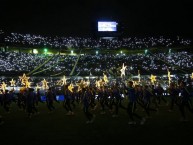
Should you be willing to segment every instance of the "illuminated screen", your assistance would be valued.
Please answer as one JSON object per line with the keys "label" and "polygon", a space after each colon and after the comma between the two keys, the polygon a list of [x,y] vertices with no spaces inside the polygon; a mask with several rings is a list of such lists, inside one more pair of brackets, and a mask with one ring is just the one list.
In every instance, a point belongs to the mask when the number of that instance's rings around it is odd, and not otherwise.
{"label": "illuminated screen", "polygon": [[104,22],[100,21],[99,23],[98,21],[98,31],[100,32],[104,32],[108,31],[109,32],[113,32],[117,31],[117,24],[119,23],[115,22]]}
{"label": "illuminated screen", "polygon": [[[56,100],[59,101],[64,101],[65,100],[64,95],[56,95]],[[45,102],[46,100],[46,96],[42,96],[40,97],[42,102]]]}
{"label": "illuminated screen", "polygon": [[64,101],[65,97],[64,99],[64,95],[56,95],[56,100],[59,101]]}
{"label": "illuminated screen", "polygon": [[46,96],[42,96],[40,97],[42,102],[45,102],[46,100]]}

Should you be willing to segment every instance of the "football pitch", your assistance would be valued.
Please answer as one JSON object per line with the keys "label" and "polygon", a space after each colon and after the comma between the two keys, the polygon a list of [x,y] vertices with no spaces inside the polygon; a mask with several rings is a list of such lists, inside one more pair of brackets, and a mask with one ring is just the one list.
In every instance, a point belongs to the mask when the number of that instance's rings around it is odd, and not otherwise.
{"label": "football pitch", "polygon": [[[106,109],[106,114],[100,114],[100,106],[95,110],[90,112],[95,113],[96,117],[92,124],[86,124],[86,118],[83,112],[81,104],[77,104],[74,109],[74,115],[68,116],[66,111],[63,107],[62,103],[55,102],[54,105],[56,108],[53,113],[49,113],[45,103],[39,103],[38,108],[39,114],[31,116],[33,118],[27,118],[27,114],[23,111],[19,110],[16,104],[14,103],[11,104],[11,110],[9,114],[5,112],[2,106],[0,108],[0,115],[2,115],[5,123],[0,126],[0,145],[72,145],[134,145],[136,144],[141,145],[145,144],[160,145],[164,145],[168,144],[173,145],[185,145],[188,143],[192,144],[193,132],[193,115],[186,110],[186,112],[189,121],[185,122],[180,121],[181,116],[179,110],[177,106],[174,107],[174,112],[168,112],[169,106],[161,105],[158,112],[151,112],[151,118],[147,118],[147,119],[144,125],[140,125],[140,121],[136,119],[137,123],[136,125],[128,125],[128,120],[129,118],[126,110],[119,109],[119,117],[113,118],[111,113]],[[146,116],[146,114],[142,108],[138,107],[136,112],[142,116]],[[125,107],[127,104],[125,101],[124,103]]]}

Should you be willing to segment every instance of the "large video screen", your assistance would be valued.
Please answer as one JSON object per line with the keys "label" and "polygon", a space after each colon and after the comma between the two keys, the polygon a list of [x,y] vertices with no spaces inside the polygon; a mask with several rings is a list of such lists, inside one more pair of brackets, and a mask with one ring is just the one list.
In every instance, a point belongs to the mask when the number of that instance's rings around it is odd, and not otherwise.
{"label": "large video screen", "polygon": [[116,32],[117,31],[117,27],[118,23],[113,21],[111,22],[99,21],[98,24],[98,31],[101,32],[108,32],[106,31],[111,32]]}

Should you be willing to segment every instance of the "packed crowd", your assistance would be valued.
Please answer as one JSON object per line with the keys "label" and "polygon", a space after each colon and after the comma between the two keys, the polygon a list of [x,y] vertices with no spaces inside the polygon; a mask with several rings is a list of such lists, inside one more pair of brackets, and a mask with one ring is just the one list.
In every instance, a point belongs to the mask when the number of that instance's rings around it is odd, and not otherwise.
{"label": "packed crowd", "polygon": [[6,76],[9,75],[20,75],[23,73],[29,73],[33,71],[33,75],[45,76],[49,76],[61,73],[63,75],[69,76],[73,69],[73,75],[80,76],[103,76],[104,72],[111,76],[120,76],[120,70],[124,62],[126,68],[125,72],[127,76],[132,75],[138,75],[138,69],[142,75],[159,74],[167,74],[167,71],[170,70],[172,74],[181,73],[188,74],[192,73],[191,70],[193,70],[193,55],[190,53],[184,51],[182,52],[161,53],[135,54],[127,55],[121,54],[117,55],[113,54],[95,54],[97,55],[85,54],[80,56],[76,55],[58,55],[60,54],[53,55],[33,54],[29,53],[9,52],[0,52],[0,70],[1,74]]}
{"label": "packed crowd", "polygon": [[89,55],[81,56],[81,57],[77,66],[77,71],[79,72],[80,70],[80,75],[83,75],[85,72],[88,76],[91,71],[91,74],[96,75],[100,75],[103,73],[101,72],[106,72],[112,75],[120,76],[120,70],[122,66],[123,63],[127,66],[126,71],[126,75],[128,75],[132,74],[136,75],[138,74],[138,70],[140,70],[141,74],[166,74],[168,69],[172,71],[172,73],[178,73],[180,69],[185,71],[186,72],[190,72],[190,71],[192,67],[192,54],[188,54],[187,52],[179,52],[175,53],[171,53],[169,54],[163,53],[151,54],[145,55],[147,54],[142,54],[120,55]]}
{"label": "packed crowd", "polygon": [[12,45],[25,46],[23,47],[29,46],[44,47],[44,46],[48,47],[57,48],[90,48],[111,49],[123,48],[134,49],[146,48],[157,47],[163,47],[184,46],[188,46],[192,44],[192,40],[180,37],[181,36],[176,36],[176,38],[167,38],[162,36],[158,37],[146,37],[142,38],[132,37],[115,39],[108,40],[110,39],[104,39],[100,38],[98,39],[90,37],[86,38],[80,37],[58,37],[60,36],[50,37],[45,36],[30,34],[10,33],[4,33],[1,29],[0,33],[0,37],[2,37],[0,40],[7,45]]}
{"label": "packed crowd", "polygon": [[46,69],[47,70],[42,72],[44,73],[53,72],[57,73],[65,70],[66,74],[69,74],[72,68],[72,65],[75,59],[74,56],[65,56],[67,57],[61,56],[54,56],[35,54],[28,53],[10,52],[0,52],[0,70],[2,75],[10,75],[17,74],[28,73],[32,71],[38,67],[38,66],[42,65],[44,66],[40,68],[42,69]]}
{"label": "packed crowd", "polygon": [[[120,76],[121,70],[123,63],[126,67],[125,76],[138,75],[139,71],[141,75],[160,74],[167,74],[169,70],[173,75],[181,72],[184,74],[190,74],[193,69],[193,55],[187,51],[164,53],[155,53],[133,54],[129,55],[121,54],[117,55],[113,54],[99,54],[93,55],[89,54],[75,55],[62,55],[58,54],[54,55],[35,54],[20,52],[16,52],[0,51],[0,73],[4,76],[20,76],[24,73],[29,73],[32,75],[37,75],[43,77],[57,76],[57,74],[69,76],[71,74],[77,76],[103,76],[104,72],[108,76]],[[144,124],[147,118],[151,116],[151,111],[158,112],[161,101],[163,101],[168,104],[163,95],[164,94],[164,90],[161,85],[156,86],[148,84],[142,85],[133,85],[132,80],[127,84],[111,84],[101,87],[92,86],[74,89],[73,91],[69,88],[69,84],[59,90],[54,90],[57,88],[52,88],[55,84],[50,85],[50,88],[44,92],[46,97],[46,105],[49,111],[55,111],[54,101],[57,101],[56,94],[64,95],[63,105],[68,115],[74,115],[73,109],[79,102],[83,103],[85,116],[89,120],[85,123],[92,123],[96,116],[90,112],[91,109],[96,110],[100,105],[102,115],[104,115],[108,109],[112,113],[112,117],[118,117],[119,108],[126,109],[130,119],[129,124],[137,124],[133,116],[137,116],[140,120],[140,124]],[[77,37],[49,37],[37,35],[13,33],[8,34],[0,30],[0,44],[24,46],[46,46],[56,48],[90,48],[111,49],[124,48],[135,49],[155,47],[189,46],[190,46],[192,41],[178,36],[174,39],[161,37],[157,38],[152,37],[142,38],[138,38],[134,37],[109,40]],[[37,104],[42,101],[40,92],[36,91],[36,92],[31,88],[20,90],[20,92],[15,94],[14,90],[0,90],[0,106],[2,106],[6,112],[10,112],[10,104],[15,101],[20,109],[25,110],[30,118],[33,114],[38,113]],[[191,101],[192,87],[192,83],[187,85],[183,80],[178,85],[173,83],[166,90],[169,95],[170,106],[167,108],[171,113],[175,104],[178,106],[181,113],[182,121],[186,121],[185,106],[192,112],[193,111],[190,105]],[[139,116],[135,111],[138,106],[142,107],[145,111],[147,116],[143,117]],[[121,102],[126,101],[123,96],[127,96],[129,101],[127,106],[122,105]],[[43,78],[38,78],[39,80],[31,78],[35,86]],[[20,81],[19,77],[16,82],[16,86],[19,86]],[[2,88],[2,82],[6,80],[1,77],[0,80]],[[0,117],[0,125],[2,122],[1,115]],[[4,82],[8,84],[9,81]],[[71,84],[73,80],[70,80]]]}

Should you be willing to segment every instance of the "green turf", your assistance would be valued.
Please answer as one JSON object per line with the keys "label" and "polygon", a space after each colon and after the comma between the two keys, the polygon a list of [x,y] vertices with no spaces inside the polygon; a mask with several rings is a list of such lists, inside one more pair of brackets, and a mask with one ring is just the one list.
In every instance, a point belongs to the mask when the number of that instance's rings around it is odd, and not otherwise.
{"label": "green turf", "polygon": [[[11,111],[8,115],[0,106],[0,114],[2,115],[5,122],[0,128],[0,145],[60,145],[58,144],[67,145],[73,145],[77,144],[84,145],[101,145],[105,144],[114,145],[132,145],[137,144],[141,145],[146,144],[159,145],[172,144],[186,145],[188,141],[192,145],[193,129],[193,115],[187,111],[189,122],[179,122],[180,114],[178,110],[177,106],[175,106],[175,112],[171,113],[167,111],[169,106],[160,106],[160,110],[158,114],[152,112],[152,118],[149,118],[146,123],[142,127],[140,124],[134,125],[128,125],[128,116],[125,110],[120,110],[119,117],[117,118],[112,118],[112,115],[107,110],[107,114],[103,115],[100,114],[100,107],[92,113],[96,113],[96,118],[93,124],[86,124],[86,118],[83,113],[81,104],[74,109],[75,115],[73,116],[65,116],[66,112],[62,105],[62,104],[55,103],[56,109],[53,113],[48,113],[48,109],[46,108],[46,104],[40,104],[38,108],[41,114],[34,116],[30,119],[26,117],[25,111],[19,111],[15,103],[11,104]],[[143,116],[146,115],[139,106],[137,113]]]}

